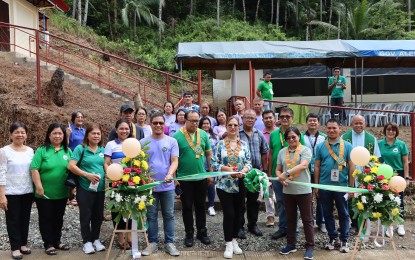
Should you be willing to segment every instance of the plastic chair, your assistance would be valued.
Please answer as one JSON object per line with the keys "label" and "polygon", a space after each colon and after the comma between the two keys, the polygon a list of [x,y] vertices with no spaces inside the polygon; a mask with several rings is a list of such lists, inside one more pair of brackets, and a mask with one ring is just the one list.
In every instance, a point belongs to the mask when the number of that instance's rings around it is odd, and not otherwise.
{"label": "plastic chair", "polygon": [[[348,124],[346,125],[350,126],[351,124],[352,119],[357,113],[358,115],[360,111],[358,110],[350,110],[350,111],[347,116],[347,120]],[[361,105],[360,104],[355,107],[357,108],[361,108]]]}
{"label": "plastic chair", "polygon": [[319,114],[320,120],[321,125],[325,125],[327,121],[331,118],[330,109],[330,108],[329,108],[324,107],[320,108]]}
{"label": "plastic chair", "polygon": [[[367,120],[366,121],[368,126],[372,126],[375,124],[372,124],[372,120],[375,121],[376,117],[382,112],[378,111],[369,111],[367,115],[366,116]],[[371,109],[380,110],[382,110],[382,107],[385,105],[381,103],[376,103],[378,104],[372,104]]]}
{"label": "plastic chair", "polygon": [[[373,126],[376,127],[377,127],[378,123],[380,123],[380,125],[385,125],[387,122],[388,118],[388,114],[384,112],[377,112],[374,116],[374,122]],[[392,106],[392,104],[386,104],[380,109],[385,110],[390,110],[390,109]]]}
{"label": "plastic chair", "polygon": [[[396,123],[399,125],[404,125],[409,126],[410,124],[410,115],[408,114],[403,114],[399,113],[401,114],[396,114]],[[406,104],[403,104],[400,110],[402,112],[408,112],[413,111],[413,107],[412,104],[408,103],[404,103]]]}

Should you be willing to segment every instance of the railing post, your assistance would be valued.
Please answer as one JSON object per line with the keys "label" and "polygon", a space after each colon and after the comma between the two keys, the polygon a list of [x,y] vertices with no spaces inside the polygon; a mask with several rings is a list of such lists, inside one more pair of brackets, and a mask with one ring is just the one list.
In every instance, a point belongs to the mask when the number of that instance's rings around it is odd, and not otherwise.
{"label": "railing post", "polygon": [[167,101],[170,101],[170,85],[169,74],[166,74],[166,87],[167,97]]}
{"label": "railing post", "polygon": [[198,70],[198,103],[200,107],[202,100],[202,81],[201,70]]}
{"label": "railing post", "polygon": [[36,39],[36,43],[35,41],[36,47],[36,61],[37,79],[37,84],[38,98],[37,102],[38,106],[40,106],[42,102],[41,101],[41,90],[40,65],[40,57],[39,38],[39,31],[37,30],[35,31]]}
{"label": "railing post", "polygon": [[411,135],[411,175],[413,180],[415,180],[415,112],[411,112],[410,117]]}

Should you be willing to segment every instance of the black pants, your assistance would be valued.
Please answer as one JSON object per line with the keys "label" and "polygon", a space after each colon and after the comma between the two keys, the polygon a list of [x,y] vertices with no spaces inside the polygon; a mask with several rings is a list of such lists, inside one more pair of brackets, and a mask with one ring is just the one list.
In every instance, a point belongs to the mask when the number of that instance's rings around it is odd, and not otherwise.
{"label": "black pants", "polygon": [[34,196],[32,192],[27,194],[17,195],[6,195],[8,202],[8,209],[5,213],[7,230],[12,251],[19,250],[21,246],[26,246],[27,242],[29,226],[31,209]]}
{"label": "black pants", "polygon": [[194,229],[193,224],[194,223],[193,216],[193,206],[194,204],[195,211],[196,225],[197,231],[199,231],[206,228],[206,220],[205,203],[207,191],[207,183],[205,179],[200,181],[180,181],[180,186],[183,192],[180,197],[182,204],[182,215],[186,233],[194,233]]}
{"label": "black pants", "polygon": [[35,199],[38,210],[39,224],[39,228],[44,244],[45,249],[53,246],[56,247],[61,243],[62,230],[63,224],[63,217],[65,213],[66,205],[68,198],[60,199],[57,200],[37,198]]}
{"label": "black pants", "polygon": [[258,218],[259,208],[259,201],[258,203],[259,192],[254,192],[256,193],[249,192],[243,184],[239,186],[240,191],[242,194],[244,202],[246,197],[246,204],[242,202],[242,205],[240,209],[241,210],[240,219],[240,227],[243,228],[245,223],[245,210],[247,213],[248,227],[251,227],[256,226]]}
{"label": "black pants", "polygon": [[103,221],[104,203],[105,195],[105,191],[93,192],[87,191],[80,187],[77,187],[77,200],[79,208],[80,218],[81,236],[82,234],[83,243],[93,242],[99,238],[100,230]]}
{"label": "black pants", "polygon": [[[216,189],[223,211],[223,227],[225,242],[230,242],[234,238],[238,238],[238,231],[240,226],[241,212],[240,208],[244,205],[244,197],[242,193],[229,193],[224,191],[220,189]],[[244,185],[240,178],[239,185]]]}
{"label": "black pants", "polygon": [[[335,118],[335,116],[333,115],[337,114],[339,115],[339,119],[340,121],[344,120],[346,116],[345,115],[345,111],[344,109],[332,108],[330,112],[331,116],[331,118]],[[343,106],[343,98],[331,98],[330,106]]]}

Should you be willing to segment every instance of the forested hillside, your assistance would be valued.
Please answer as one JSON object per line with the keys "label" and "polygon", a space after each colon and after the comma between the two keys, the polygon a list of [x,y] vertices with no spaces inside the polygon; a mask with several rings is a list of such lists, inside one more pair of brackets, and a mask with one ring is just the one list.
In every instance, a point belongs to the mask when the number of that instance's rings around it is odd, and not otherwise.
{"label": "forested hillside", "polygon": [[[73,7],[65,16],[56,13],[52,14],[52,24],[64,30],[83,31],[80,27],[89,26],[99,35],[98,44],[104,49],[159,69],[171,71],[175,70],[174,57],[178,42],[203,41],[277,40],[302,40],[345,39],[415,39],[412,14],[415,6],[415,0],[290,0],[130,0],[67,0]],[[73,17],[73,20],[66,17]]]}

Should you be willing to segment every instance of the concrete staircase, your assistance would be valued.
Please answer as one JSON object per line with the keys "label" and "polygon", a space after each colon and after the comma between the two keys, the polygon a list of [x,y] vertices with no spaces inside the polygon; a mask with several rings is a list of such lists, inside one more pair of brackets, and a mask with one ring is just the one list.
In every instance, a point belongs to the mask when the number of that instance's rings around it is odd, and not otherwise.
{"label": "concrete staircase", "polygon": [[[68,73],[64,69],[65,73],[65,79],[73,85],[77,86],[83,89],[87,89],[95,91],[99,94],[109,96],[116,99],[119,99],[125,102],[129,102],[132,100],[130,99],[115,93],[107,89],[101,88],[100,87],[82,79]],[[13,62],[13,63],[34,68],[36,68],[36,57],[28,57],[16,52],[0,52],[0,63],[5,62]],[[59,67],[42,61],[40,63],[40,67],[49,71],[53,73]]]}

